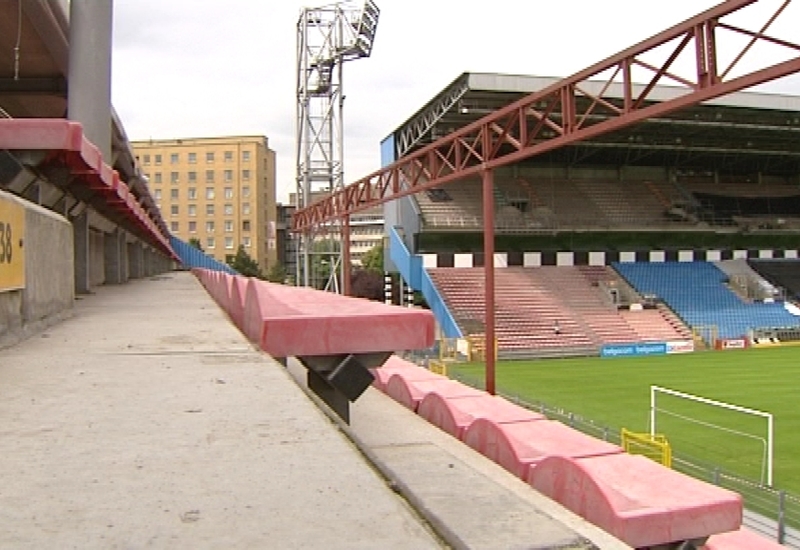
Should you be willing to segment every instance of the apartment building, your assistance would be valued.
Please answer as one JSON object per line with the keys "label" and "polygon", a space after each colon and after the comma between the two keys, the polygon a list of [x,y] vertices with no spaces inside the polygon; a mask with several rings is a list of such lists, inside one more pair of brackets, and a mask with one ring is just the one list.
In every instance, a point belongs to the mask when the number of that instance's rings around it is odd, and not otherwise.
{"label": "apartment building", "polygon": [[269,148],[267,136],[231,136],[225,137],[154,140],[131,142],[139,163],[148,180],[151,192],[173,234],[186,242],[196,238],[206,253],[223,262],[230,259],[241,244],[265,274],[278,259],[277,241],[275,152]]}

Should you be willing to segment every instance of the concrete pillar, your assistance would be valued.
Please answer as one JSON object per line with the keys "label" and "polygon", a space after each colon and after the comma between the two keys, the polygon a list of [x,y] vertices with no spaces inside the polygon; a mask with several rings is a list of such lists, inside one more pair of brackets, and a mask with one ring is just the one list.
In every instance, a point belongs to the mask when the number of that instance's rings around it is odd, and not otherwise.
{"label": "concrete pillar", "polygon": [[85,136],[98,147],[107,163],[112,164],[111,129],[111,60],[112,42],[113,0],[71,0],[70,5],[68,92],[68,118],[82,123]]}
{"label": "concrete pillar", "polygon": [[144,276],[147,277],[154,275],[154,253],[151,247],[144,247]]}
{"label": "concrete pillar", "polygon": [[120,270],[122,278],[122,282],[127,282],[130,278],[129,259],[127,239],[126,234],[122,229],[118,229],[119,235],[120,263]]}
{"label": "concrete pillar", "polygon": [[131,279],[136,279],[144,277],[144,263],[142,242],[137,241],[128,245],[130,270],[129,274]]}
{"label": "concrete pillar", "polygon": [[74,245],[74,264],[75,294],[86,294],[90,292],[90,232],[89,227],[88,212],[84,211],[81,215],[72,220]]}
{"label": "concrete pillar", "polygon": [[107,284],[120,284],[126,281],[124,270],[123,257],[127,255],[127,251],[124,247],[125,243],[124,238],[124,234],[119,228],[112,232],[104,235],[104,258],[105,280]]}

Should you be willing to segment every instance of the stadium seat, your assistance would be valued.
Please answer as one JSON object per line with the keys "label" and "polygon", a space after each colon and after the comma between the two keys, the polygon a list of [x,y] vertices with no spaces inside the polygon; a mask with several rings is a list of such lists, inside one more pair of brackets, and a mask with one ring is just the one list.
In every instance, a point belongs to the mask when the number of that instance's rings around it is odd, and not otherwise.
{"label": "stadium seat", "polygon": [[527,479],[532,487],[635,548],[645,548],[687,541],[705,541],[709,536],[739,529],[742,519],[742,499],[738,494],[690,477],[665,467],[645,457],[623,453],[589,457],[552,456],[544,459],[530,469]]}
{"label": "stadium seat", "polygon": [[744,528],[738,530],[711,536],[701,550],[785,550],[786,546],[780,544]]}
{"label": "stadium seat", "polygon": [[386,385],[391,377],[395,374],[401,374],[406,380],[447,380],[445,376],[434,373],[422,367],[393,355],[389,357],[385,363],[380,368],[370,369],[375,379],[372,384],[382,392],[386,392]]}
{"label": "stadium seat", "polygon": [[521,479],[526,480],[531,466],[550,456],[566,456],[577,458],[622,453],[622,449],[615,445],[586,435],[556,421],[540,420],[502,424],[493,419],[485,418],[478,418],[465,430],[463,442],[500,465]]}
{"label": "stadium seat", "polygon": [[403,371],[392,375],[386,384],[385,393],[396,401],[412,411],[416,412],[419,404],[428,394],[434,392],[446,399],[464,398],[485,395],[485,392],[473,388],[456,381],[445,378],[440,379],[410,380]]}
{"label": "stadium seat", "polygon": [[501,397],[491,395],[481,392],[481,395],[453,398],[448,397],[435,390],[430,392],[422,399],[417,408],[417,414],[442,430],[459,439],[463,439],[464,431],[478,418],[488,418],[499,424],[537,420],[545,420],[544,416],[514,404]]}

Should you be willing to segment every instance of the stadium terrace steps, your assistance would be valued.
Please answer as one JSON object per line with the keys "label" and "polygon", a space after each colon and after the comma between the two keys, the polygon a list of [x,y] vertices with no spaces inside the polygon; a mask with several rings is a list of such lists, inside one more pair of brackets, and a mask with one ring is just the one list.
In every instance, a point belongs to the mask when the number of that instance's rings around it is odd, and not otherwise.
{"label": "stadium terrace steps", "polygon": [[725,285],[726,275],[710,262],[672,262],[668,263],[616,263],[613,267],[640,292],[657,296],[670,306],[673,311],[692,327],[717,327],[719,338],[744,338],[752,329],[800,326],[800,319],[787,312],[782,303],[745,303]]}
{"label": "stadium terrace steps", "polygon": [[[707,550],[719,550],[731,548],[773,548],[767,540],[740,530],[743,511],[741,497],[733,492],[689,477],[643,457],[625,454],[620,447],[594,438],[495,396],[483,392],[471,393],[470,388],[458,389],[459,382],[446,383],[440,379],[424,380],[425,369],[398,358],[393,358],[386,362],[393,371],[390,386],[417,388],[417,414],[500,465],[535,489],[633,547],[677,547],[684,542],[703,543],[708,539]],[[408,396],[389,391],[390,396],[404,400],[403,404],[409,409]],[[728,546],[744,539],[752,546]],[[395,381],[403,377],[407,379],[402,386]]]}
{"label": "stadium terrace steps", "polygon": [[[507,354],[541,353],[546,351],[595,350],[603,344],[689,339],[691,334],[676,318],[666,315],[663,310],[619,311],[594,284],[601,280],[615,282],[620,278],[611,269],[598,265],[587,271],[583,268],[546,266],[534,268],[511,267],[495,270],[495,317],[499,352]],[[458,324],[463,328],[469,323],[483,322],[484,310],[484,285],[482,268],[436,268],[428,271]],[[561,331],[555,335],[556,321]]]}

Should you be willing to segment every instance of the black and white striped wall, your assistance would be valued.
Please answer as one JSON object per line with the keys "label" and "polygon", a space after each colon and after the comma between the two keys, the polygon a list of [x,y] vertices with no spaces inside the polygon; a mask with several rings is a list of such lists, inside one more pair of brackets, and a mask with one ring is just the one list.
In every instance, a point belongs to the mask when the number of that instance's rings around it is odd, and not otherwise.
{"label": "black and white striped wall", "polygon": [[[626,263],[643,262],[656,263],[671,262],[716,261],[736,259],[796,259],[800,257],[797,249],[779,250],[772,249],[722,250],[685,250],[620,251],[538,252],[517,252],[495,253],[495,267],[522,267],[591,265],[602,266],[617,262]],[[424,254],[419,255],[422,259],[424,268],[459,268],[482,267],[484,263],[484,255],[480,253],[440,253]]]}

